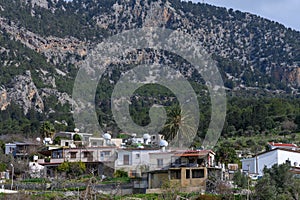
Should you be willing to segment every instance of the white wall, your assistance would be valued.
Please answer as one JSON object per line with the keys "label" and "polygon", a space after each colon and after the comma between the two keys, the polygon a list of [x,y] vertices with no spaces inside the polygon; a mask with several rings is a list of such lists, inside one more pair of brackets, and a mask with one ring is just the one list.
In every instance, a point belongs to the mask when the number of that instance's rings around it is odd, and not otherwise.
{"label": "white wall", "polygon": [[[128,172],[131,170],[135,170],[138,172],[139,172],[141,167],[150,167],[151,165],[150,157],[150,153],[158,152],[161,150],[157,150],[133,149],[127,149],[129,150],[124,149],[120,149],[118,152],[118,157],[116,161],[115,162],[115,169],[122,169]],[[129,155],[129,165],[124,165],[124,155]]]}
{"label": "white wall", "polygon": [[277,150],[273,151],[270,151],[264,154],[262,154],[257,157],[258,165],[258,173],[259,175],[263,175],[263,170],[266,165],[267,168],[271,168],[274,164],[278,164],[278,154]]}
{"label": "white wall", "polygon": [[248,169],[250,173],[255,173],[255,158],[246,158],[248,159],[243,159],[242,162],[242,170],[248,172]]}
{"label": "white wall", "polygon": [[12,154],[16,147],[16,144],[8,143],[9,144],[5,144],[5,154]]}
{"label": "white wall", "polygon": [[[174,154],[175,153],[165,152],[158,152],[156,153],[150,153],[150,171],[157,170],[159,170],[165,167],[166,167],[170,166],[171,162],[171,158]],[[157,164],[157,159],[163,159],[163,166],[161,167],[160,168]]]}
{"label": "white wall", "polygon": [[149,153],[158,152],[160,151],[158,150],[142,150],[144,149],[136,150],[128,150],[124,149],[118,151],[118,157],[116,163],[119,166],[123,166],[124,160],[123,161],[124,155],[129,155],[129,165],[133,165],[134,166],[144,164],[150,164],[150,160]]}
{"label": "white wall", "polygon": [[294,166],[294,163],[297,162],[298,164],[297,168],[298,167],[300,167],[300,153],[298,152],[285,151],[279,150],[278,153],[278,163],[281,164],[286,162],[286,160],[287,160],[291,161],[291,165]]}

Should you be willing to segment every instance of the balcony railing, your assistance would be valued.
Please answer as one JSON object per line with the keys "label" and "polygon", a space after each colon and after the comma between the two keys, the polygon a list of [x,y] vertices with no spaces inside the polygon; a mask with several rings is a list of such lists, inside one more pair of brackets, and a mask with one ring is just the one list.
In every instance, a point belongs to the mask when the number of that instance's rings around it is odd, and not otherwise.
{"label": "balcony railing", "polygon": [[41,164],[54,164],[63,163],[64,161],[75,162],[80,162],[78,161],[85,162],[104,162],[115,161],[112,158],[108,157],[101,157],[97,158],[92,156],[88,157],[78,157],[72,158],[68,157],[62,158],[50,158],[38,159],[38,163]]}

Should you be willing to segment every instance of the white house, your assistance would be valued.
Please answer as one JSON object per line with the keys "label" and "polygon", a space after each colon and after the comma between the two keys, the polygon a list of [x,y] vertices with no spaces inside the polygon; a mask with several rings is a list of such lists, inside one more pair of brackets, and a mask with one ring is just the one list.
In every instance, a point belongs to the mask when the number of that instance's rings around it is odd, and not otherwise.
{"label": "white house", "polygon": [[131,149],[127,148],[129,149],[118,149],[117,158],[115,162],[115,170],[123,170],[127,172],[129,176],[135,177],[136,176],[140,176],[142,172],[150,171],[148,170],[150,169],[152,162],[151,164],[150,157],[150,153],[160,152],[162,150],[160,149],[151,149],[135,148]]}
{"label": "white house", "polygon": [[277,165],[289,162],[292,166],[299,167],[300,161],[300,152],[287,149],[283,149],[275,148],[275,149],[265,152],[261,153],[254,157],[250,158],[243,159],[241,160],[242,164],[242,168],[244,172],[249,172],[250,174],[254,174],[263,175],[263,171],[264,167],[270,168],[274,165],[277,164]]}

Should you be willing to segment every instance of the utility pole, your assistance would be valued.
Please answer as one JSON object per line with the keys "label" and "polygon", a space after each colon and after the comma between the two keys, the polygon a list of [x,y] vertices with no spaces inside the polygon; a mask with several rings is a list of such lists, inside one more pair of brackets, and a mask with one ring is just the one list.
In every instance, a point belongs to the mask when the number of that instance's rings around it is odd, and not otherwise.
{"label": "utility pole", "polygon": [[12,163],[10,164],[12,168],[12,175],[11,180],[12,178],[11,187],[11,191],[13,188],[13,184],[14,170],[14,165]]}
{"label": "utility pole", "polygon": [[256,149],[256,153],[255,151],[256,156],[255,154],[256,164],[256,173],[258,176],[258,163],[257,150],[257,146]]}
{"label": "utility pole", "polygon": [[249,186],[250,182],[249,184],[250,180],[249,182],[250,178],[250,166],[248,163],[247,167],[248,165],[248,173],[247,182],[248,186],[247,191],[247,200],[249,200],[249,193],[250,187]]}

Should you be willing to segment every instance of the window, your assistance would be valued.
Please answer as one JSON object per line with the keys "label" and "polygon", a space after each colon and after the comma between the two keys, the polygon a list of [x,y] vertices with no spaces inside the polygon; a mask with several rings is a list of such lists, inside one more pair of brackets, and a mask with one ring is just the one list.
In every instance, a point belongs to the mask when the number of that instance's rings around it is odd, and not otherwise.
{"label": "window", "polygon": [[179,169],[177,170],[171,170],[170,173],[171,179],[181,179],[181,170]]}
{"label": "window", "polygon": [[11,152],[12,154],[15,149],[13,147],[9,147],[10,154]]}
{"label": "window", "polygon": [[192,178],[204,178],[204,169],[192,169]]}
{"label": "window", "polygon": [[76,158],[76,152],[70,152],[70,158]]}
{"label": "window", "polygon": [[86,158],[91,157],[91,152],[84,152],[84,153],[83,157]]}
{"label": "window", "polygon": [[140,158],[140,154],[136,154],[136,159],[139,159]]}
{"label": "window", "polygon": [[186,179],[189,179],[190,177],[190,169],[186,169]]}
{"label": "window", "polygon": [[97,146],[97,142],[93,141],[95,142],[92,142],[92,146]]}
{"label": "window", "polygon": [[110,156],[111,152],[109,151],[103,151],[104,156]]}
{"label": "window", "polygon": [[123,165],[129,165],[129,155],[123,155]]}
{"label": "window", "polygon": [[157,159],[157,167],[163,167],[163,159]]}

